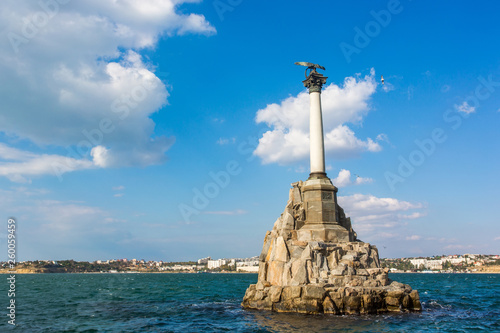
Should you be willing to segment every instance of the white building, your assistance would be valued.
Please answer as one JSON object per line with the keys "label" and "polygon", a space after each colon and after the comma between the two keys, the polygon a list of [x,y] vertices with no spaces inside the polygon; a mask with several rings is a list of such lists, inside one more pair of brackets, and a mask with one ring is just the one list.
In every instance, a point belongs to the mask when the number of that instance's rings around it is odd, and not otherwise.
{"label": "white building", "polygon": [[259,257],[251,257],[253,258],[248,258],[244,259],[241,261],[236,263],[237,267],[237,271],[250,272],[258,272],[259,268]]}
{"label": "white building", "polygon": [[201,265],[202,264],[207,264],[210,259],[211,261],[211,257],[205,257],[207,258],[198,259],[197,263]]}
{"label": "white building", "polygon": [[227,260],[225,259],[219,259],[217,260],[208,260],[207,264],[207,268],[209,269],[213,269],[218,268],[222,266],[227,264]]}
{"label": "white building", "polygon": [[416,268],[418,269],[422,264],[425,267],[427,267],[427,259],[410,259],[411,264]]}
{"label": "white building", "polygon": [[259,269],[259,266],[239,266],[241,267],[237,267],[237,271],[244,272],[254,273],[258,273]]}
{"label": "white building", "polygon": [[438,270],[442,269],[442,261],[441,259],[437,260],[437,259],[435,260],[428,260],[427,263],[426,268]]}

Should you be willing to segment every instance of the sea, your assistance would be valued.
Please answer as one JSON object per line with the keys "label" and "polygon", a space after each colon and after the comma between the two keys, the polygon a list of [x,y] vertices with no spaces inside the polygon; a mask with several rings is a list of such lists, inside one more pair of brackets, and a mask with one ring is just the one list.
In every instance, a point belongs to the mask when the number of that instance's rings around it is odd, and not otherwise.
{"label": "sea", "polygon": [[500,274],[390,274],[390,278],[408,284],[419,291],[424,311],[420,313],[386,314],[376,315],[348,315],[344,316],[289,314],[241,309],[240,303],[248,285],[257,281],[257,274],[139,274],[37,274],[15,275],[15,326],[8,323],[9,290],[8,275],[0,275],[5,280],[0,285],[0,312],[4,313],[0,318],[0,332],[256,332],[500,332]]}

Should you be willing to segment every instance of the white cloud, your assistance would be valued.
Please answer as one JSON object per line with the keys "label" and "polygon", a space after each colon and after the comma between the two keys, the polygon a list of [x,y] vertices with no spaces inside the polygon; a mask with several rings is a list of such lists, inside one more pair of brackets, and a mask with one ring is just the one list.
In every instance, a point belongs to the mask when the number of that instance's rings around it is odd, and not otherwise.
{"label": "white cloud", "polygon": [[500,240],[500,236],[495,238],[494,237],[494,241],[499,241]]}
{"label": "white cloud", "polygon": [[[378,141],[370,138],[364,140],[357,138],[355,134],[345,123],[359,124],[370,110],[369,102],[376,89],[377,84],[374,77],[374,69],[370,74],[363,77],[347,77],[341,87],[332,83],[324,88],[322,92],[322,99],[323,121],[325,136],[325,151],[327,156],[344,157],[354,155],[364,151],[378,152],[382,149]],[[263,134],[254,153],[262,159],[263,163],[269,163],[290,164],[307,158],[309,154],[309,94],[305,90],[296,96],[289,97],[278,104],[271,104],[258,111],[256,117],[256,123],[266,123],[271,129]]]}
{"label": "white cloud", "polygon": [[[166,159],[165,154],[175,139],[154,135],[155,125],[150,116],[166,104],[169,95],[166,85],[155,75],[153,67],[145,62],[139,52],[145,48],[153,48],[161,36],[183,35],[189,33],[214,34],[215,30],[202,15],[182,13],[177,9],[182,3],[199,1],[185,0],[148,0],[138,1],[90,0],[86,1],[72,1],[67,4],[41,1],[19,2],[6,1],[1,4],[0,17],[5,38],[0,39],[0,97],[2,104],[0,111],[0,131],[13,138],[28,139],[40,147],[69,147],[66,161],[76,165],[72,170],[94,167],[144,166],[163,163]],[[37,160],[22,165],[25,173],[43,174],[40,166],[65,157],[40,155]],[[34,160],[34,156],[14,156],[8,147],[3,147],[3,159]],[[10,174],[11,165],[7,165],[2,175]],[[44,9],[41,3],[56,4],[48,9]]]}
{"label": "white cloud", "polygon": [[373,180],[372,178],[364,178],[357,175],[354,175],[357,177],[353,183],[351,179],[351,174],[350,170],[342,169],[336,178],[332,180],[333,184],[339,188],[345,187],[351,185],[358,185],[366,183],[370,183],[374,181]]}
{"label": "white cloud", "polygon": [[347,196],[339,196],[339,204],[345,211],[347,216],[352,218],[354,229],[359,233],[364,233],[382,228],[393,228],[406,223],[405,221],[419,218],[425,215],[424,209],[424,205],[420,203],[412,203],[405,201],[401,201],[394,198],[379,198],[372,195],[358,194]]}
{"label": "white cloud", "polygon": [[121,185],[115,187],[113,187],[112,190],[115,191],[120,191],[125,189],[125,186]]}
{"label": "white cloud", "polygon": [[37,176],[51,174],[59,177],[68,172],[96,167],[92,161],[84,159],[76,159],[59,155],[35,154],[10,147],[0,142],[0,176],[3,176],[14,182],[23,183],[28,183],[31,181],[30,176]]}
{"label": "white cloud", "polygon": [[421,238],[421,236],[415,235],[410,235],[412,236],[408,236],[407,235],[406,240],[420,240]]}
{"label": "white cloud", "polygon": [[465,113],[468,114],[474,113],[476,111],[476,107],[470,106],[465,100],[462,104],[458,105],[454,105],[455,109],[459,112]]}
{"label": "white cloud", "polygon": [[351,184],[351,174],[349,170],[342,169],[336,178],[332,180],[333,184],[339,188],[344,187]]}

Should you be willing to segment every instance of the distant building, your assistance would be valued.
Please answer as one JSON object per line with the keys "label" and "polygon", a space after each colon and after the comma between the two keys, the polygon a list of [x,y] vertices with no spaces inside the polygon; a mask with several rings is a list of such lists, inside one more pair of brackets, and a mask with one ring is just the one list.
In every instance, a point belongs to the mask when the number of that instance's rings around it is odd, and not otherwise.
{"label": "distant building", "polygon": [[427,259],[410,259],[411,264],[416,268],[418,269],[422,264],[423,266],[423,267],[427,268]]}
{"label": "distant building", "polygon": [[259,269],[259,266],[239,266],[241,267],[237,267],[237,271],[244,272],[254,273],[258,273]]}
{"label": "distant building", "polygon": [[259,268],[259,257],[257,256],[255,257],[247,258],[240,261],[236,263],[237,267],[237,271],[250,272],[258,272]]}
{"label": "distant building", "polygon": [[198,259],[197,263],[200,265],[205,264],[207,264],[210,259],[211,261],[211,257],[205,257],[207,258]]}
{"label": "distant building", "polygon": [[207,268],[210,269],[215,269],[220,267],[224,265],[227,265],[227,260],[225,259],[219,259],[217,260],[208,260],[207,264]]}
{"label": "distant building", "polygon": [[426,268],[437,270],[443,269],[442,268],[442,260],[438,259],[440,260],[428,260],[427,263]]}

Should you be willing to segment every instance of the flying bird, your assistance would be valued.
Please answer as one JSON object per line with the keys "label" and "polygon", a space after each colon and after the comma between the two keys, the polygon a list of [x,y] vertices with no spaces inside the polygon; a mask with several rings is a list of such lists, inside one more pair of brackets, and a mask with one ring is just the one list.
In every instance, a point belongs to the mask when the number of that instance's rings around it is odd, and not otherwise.
{"label": "flying bird", "polygon": [[381,78],[381,82],[383,86],[384,84],[384,79],[382,74]]}

